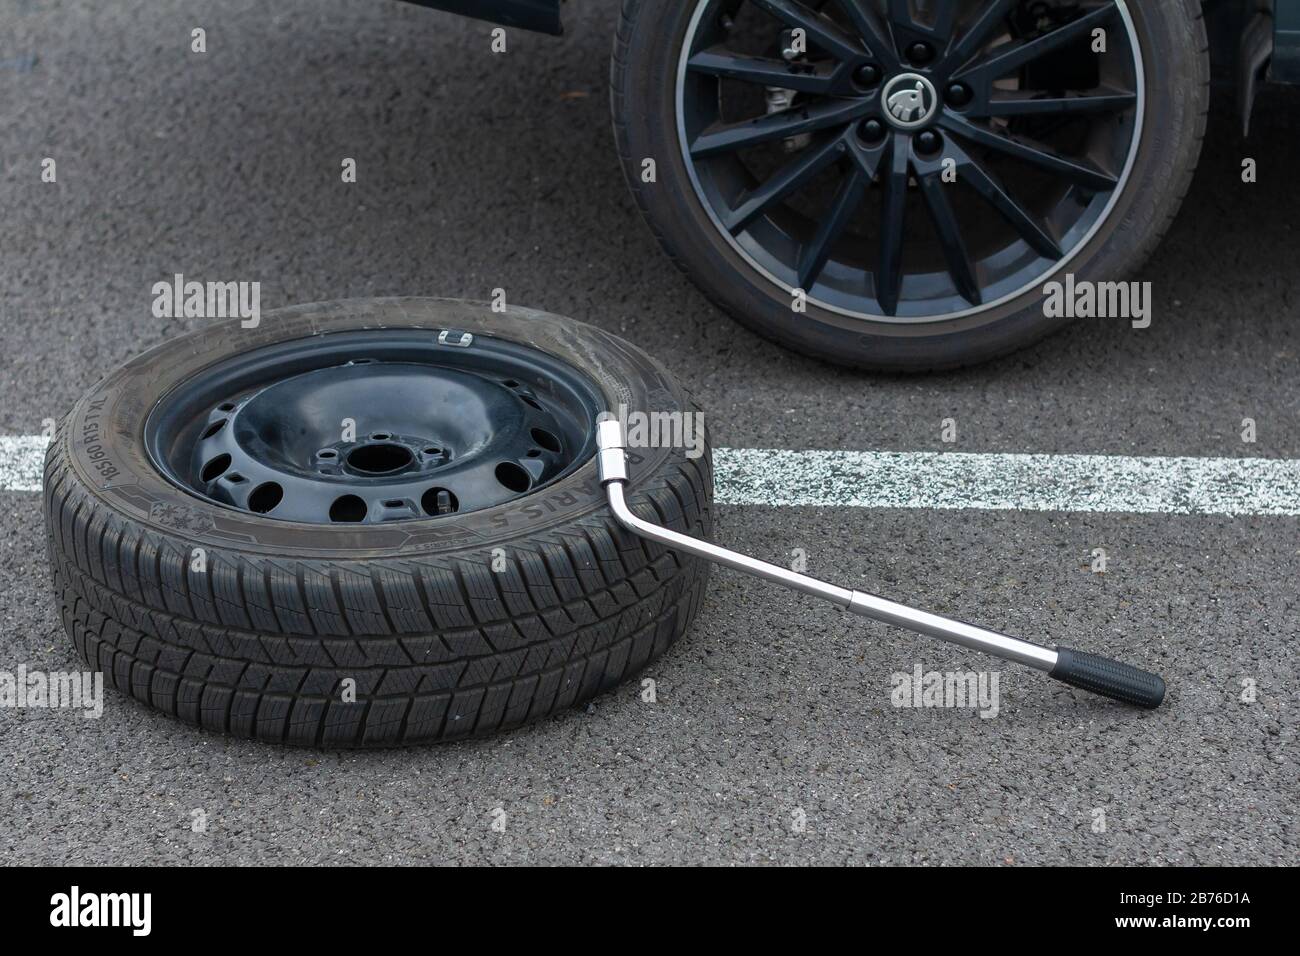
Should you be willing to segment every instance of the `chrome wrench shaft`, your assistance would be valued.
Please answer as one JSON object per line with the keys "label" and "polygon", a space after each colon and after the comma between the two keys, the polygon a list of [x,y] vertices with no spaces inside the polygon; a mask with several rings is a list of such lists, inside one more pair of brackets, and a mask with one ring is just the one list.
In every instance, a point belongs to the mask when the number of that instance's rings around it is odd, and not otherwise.
{"label": "chrome wrench shaft", "polygon": [[1115,661],[1064,648],[1051,648],[916,609],[867,593],[842,587],[686,535],[637,516],[628,505],[625,494],[628,477],[623,429],[620,421],[609,419],[597,423],[598,469],[611,512],[620,525],[638,536],[828,601],[852,613],[1038,669],[1063,682],[1134,705],[1153,708],[1162,702],[1165,688],[1162,678]]}

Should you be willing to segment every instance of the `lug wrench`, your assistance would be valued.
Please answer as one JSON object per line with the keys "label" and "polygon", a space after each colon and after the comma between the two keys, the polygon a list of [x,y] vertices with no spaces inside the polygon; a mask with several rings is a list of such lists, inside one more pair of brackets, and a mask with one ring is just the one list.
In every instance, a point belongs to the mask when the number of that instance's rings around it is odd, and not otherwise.
{"label": "lug wrench", "polygon": [[1050,648],[919,610],[863,592],[844,588],[702,541],[642,519],[632,512],[624,497],[628,476],[622,423],[607,418],[597,423],[598,469],[611,511],[619,524],[636,535],[664,545],[828,601],[855,614],[983,652],[1040,670],[1067,684],[1132,705],[1154,709],[1164,700],[1165,684],[1159,676],[1110,659],[1062,647]]}

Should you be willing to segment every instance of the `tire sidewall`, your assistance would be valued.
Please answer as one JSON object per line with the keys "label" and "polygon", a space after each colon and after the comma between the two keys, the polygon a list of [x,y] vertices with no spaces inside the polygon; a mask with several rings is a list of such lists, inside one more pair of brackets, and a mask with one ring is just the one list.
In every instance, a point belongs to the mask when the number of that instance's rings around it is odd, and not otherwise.
{"label": "tire sidewall", "polygon": [[[437,299],[375,299],[307,304],[266,313],[256,329],[245,329],[234,319],[161,344],[109,374],[76,404],[56,436],[56,446],[66,455],[78,483],[98,503],[127,521],[191,543],[257,554],[352,558],[415,555],[481,548],[524,537],[600,512],[607,506],[593,457],[563,478],[512,502],[468,513],[374,525],[316,525],[266,518],[219,505],[177,487],[159,473],[145,450],[144,425],[151,410],[170,389],[226,356],[294,339],[360,329],[428,329],[433,336],[445,329],[501,338],[537,348],[576,367],[596,386],[609,409],[686,412],[690,401],[661,365],[627,342],[594,327],[541,312],[515,308],[495,313],[487,304]],[[647,448],[627,452],[633,488],[663,471],[683,449]]]}

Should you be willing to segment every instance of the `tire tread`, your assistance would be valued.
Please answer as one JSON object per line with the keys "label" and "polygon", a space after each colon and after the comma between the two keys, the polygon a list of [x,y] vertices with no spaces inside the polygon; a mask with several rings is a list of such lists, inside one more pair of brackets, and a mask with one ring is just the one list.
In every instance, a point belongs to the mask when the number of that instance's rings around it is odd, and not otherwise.
{"label": "tire tread", "polygon": [[[481,736],[536,721],[610,689],[664,652],[690,625],[707,582],[707,563],[672,552],[623,531],[604,508],[508,544],[506,572],[491,572],[488,551],[327,561],[208,548],[206,573],[193,570],[184,533],[148,527],[114,510],[79,479],[71,464],[63,425],[47,452],[45,491],[47,550],[61,619],[81,658],[104,674],[107,684],[145,704],[208,730],[277,743],[322,747],[381,747]],[[677,530],[707,538],[711,531],[712,486],[707,452],[697,461],[672,453],[658,472],[639,482],[633,497],[637,510]],[[344,678],[356,680],[356,703],[344,703],[339,692]]]}

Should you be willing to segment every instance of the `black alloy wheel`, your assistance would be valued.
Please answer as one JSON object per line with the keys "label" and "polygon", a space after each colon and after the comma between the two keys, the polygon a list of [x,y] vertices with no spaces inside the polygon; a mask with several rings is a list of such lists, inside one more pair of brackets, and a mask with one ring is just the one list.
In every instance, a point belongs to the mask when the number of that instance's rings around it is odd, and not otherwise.
{"label": "black alloy wheel", "polygon": [[[702,0],[682,6],[663,0],[625,0],[613,71],[615,125],[629,183],[656,234],[682,268],[738,320],[795,349],[842,363],[889,370],[918,370],[966,364],[1022,346],[1064,324],[1043,312],[1043,286],[1057,277],[1118,281],[1145,259],[1173,218],[1194,168],[1203,128],[1209,74],[1200,8],[1194,0],[1139,5],[1130,0]],[[646,157],[655,159],[655,176],[646,176]]]}
{"label": "black alloy wheel", "polygon": [[[1124,4],[1113,0],[1026,9],[1018,0],[931,3],[926,16],[906,0],[890,0],[883,17],[866,0],[836,0],[817,9],[789,0],[703,4],[683,58],[680,93],[682,145],[699,193],[716,222],[742,254],[781,285],[844,314],[922,322],[987,307],[1031,287],[1059,267],[1103,219],[1128,171],[1142,121],[1142,64]],[[782,58],[756,56],[730,37],[745,6],[767,16]],[[735,83],[794,92],[786,108],[741,119],[729,111]],[[931,238],[908,226],[914,217],[928,217]],[[803,30],[806,54],[789,47],[794,30]],[[958,200],[954,184],[967,186],[976,202]],[[988,228],[995,216],[1004,221],[1002,229]],[[1104,36],[1106,56],[1093,52]]]}

